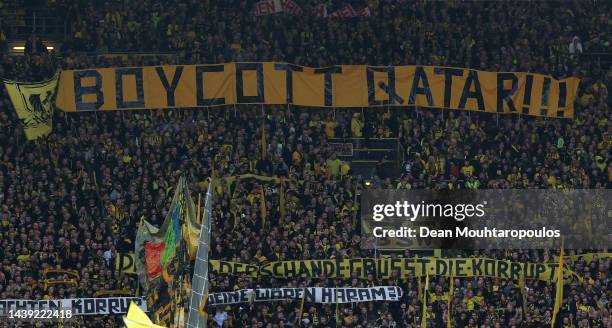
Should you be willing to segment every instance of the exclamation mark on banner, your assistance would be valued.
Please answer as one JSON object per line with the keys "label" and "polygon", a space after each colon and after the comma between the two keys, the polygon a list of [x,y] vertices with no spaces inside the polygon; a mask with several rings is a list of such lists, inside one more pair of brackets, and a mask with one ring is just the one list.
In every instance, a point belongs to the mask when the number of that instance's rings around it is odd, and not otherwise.
{"label": "exclamation mark on banner", "polygon": [[531,101],[531,97],[533,81],[533,77],[532,75],[528,75],[527,74],[526,79],[524,94],[524,99],[523,103],[522,114],[529,114],[529,109]]}
{"label": "exclamation mark on banner", "polygon": [[559,85],[559,95],[558,104],[557,117],[564,117],[564,113],[566,105],[566,101],[567,87],[566,82],[560,82]]}
{"label": "exclamation mark on banner", "polygon": [[542,116],[546,116],[548,109],[549,104],[550,86],[551,80],[549,77],[545,77],[543,81],[542,94],[541,106],[540,115]]}

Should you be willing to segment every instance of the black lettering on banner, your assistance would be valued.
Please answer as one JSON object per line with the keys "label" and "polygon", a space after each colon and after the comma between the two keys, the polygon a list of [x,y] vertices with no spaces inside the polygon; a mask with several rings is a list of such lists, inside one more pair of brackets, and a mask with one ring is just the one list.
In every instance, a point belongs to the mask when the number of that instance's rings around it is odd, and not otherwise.
{"label": "black lettering on banner", "polygon": [[402,297],[402,290],[400,287],[396,286],[394,287],[388,287],[387,294],[389,297],[390,298],[396,299]]}
{"label": "black lettering on banner", "polygon": [[245,270],[246,275],[251,276],[257,275],[256,274],[258,270],[258,267],[254,265],[247,265],[246,268],[246,272]]}
{"label": "black lettering on banner", "polygon": [[540,115],[545,116],[548,110],[550,94],[551,77],[544,77],[543,82],[542,92],[541,105]]}
{"label": "black lettering on banner", "polygon": [[259,269],[259,275],[262,276],[274,276],[274,272],[272,271],[268,268],[270,264],[266,264],[265,266],[261,267],[261,269]]}
{"label": "black lettering on banner", "polygon": [[175,92],[182,74],[184,66],[176,66],[174,74],[170,84],[163,68],[164,67],[157,67],[155,68],[159,78],[166,92],[167,102],[167,106],[171,107],[175,107]]}
{"label": "black lettering on banner", "polygon": [[452,89],[452,80],[453,76],[463,76],[463,70],[458,68],[436,67],[434,69],[434,73],[439,75],[444,74],[445,78],[444,97],[444,107],[448,109],[451,105]]}
{"label": "black lettering on banner", "polygon": [[533,82],[533,75],[527,74],[526,77],[524,94],[523,103],[522,114],[529,114],[529,108],[531,104],[531,97]]}
{"label": "black lettering on banner", "polygon": [[378,277],[389,277],[389,261],[385,258],[381,258],[377,260],[378,264]]}
{"label": "black lettering on banner", "polygon": [[524,267],[525,277],[528,279],[535,277],[535,268],[532,264],[526,263],[525,262]]}
{"label": "black lettering on banner", "polygon": [[376,272],[375,261],[374,259],[366,258],[368,259],[363,259],[363,269],[364,273],[362,277],[364,278],[368,276],[368,274],[372,274],[376,276]]}
{"label": "black lettering on banner", "polygon": [[211,72],[224,72],[224,65],[212,65],[208,66],[196,66],[196,78],[197,106],[205,106],[220,105],[225,104],[225,98],[206,98],[204,93],[205,89],[204,84],[204,73]]}
{"label": "black lettering on banner", "polygon": [[298,72],[303,72],[303,67],[297,65],[284,63],[274,64],[275,70],[280,70],[286,72],[286,100],[287,104],[293,104],[293,86],[292,82],[293,72],[297,71]]}
{"label": "black lettering on banner", "polygon": [[421,275],[424,276],[428,273],[427,272],[428,264],[430,263],[430,259],[428,258],[417,258],[416,261],[422,266],[421,269]]}
{"label": "black lettering on banner", "polygon": [[314,302],[316,301],[315,297],[316,289],[312,288],[305,288],[306,296],[306,302]]}
{"label": "black lettering on banner", "polygon": [[337,277],[344,277],[344,272],[346,268],[343,263],[345,261],[341,259],[336,259],[336,271]]}
{"label": "black lettering on banner", "polygon": [[[513,73],[497,73],[497,112],[501,113],[504,112],[504,108],[503,104],[505,101],[511,113],[516,111],[513,101],[511,97],[515,94],[518,88],[518,80],[517,76]],[[511,81],[511,88],[509,89],[504,88],[505,81]]]}
{"label": "black lettering on banner", "polygon": [[324,303],[335,303],[335,299],[333,299],[333,297],[335,293],[335,289],[327,288],[321,288],[321,302]]}
{"label": "black lettering on banner", "polygon": [[233,269],[232,269],[235,274],[238,275],[239,275],[244,272],[243,268],[245,265],[245,264],[237,262],[232,262]]}
{"label": "black lettering on banner", "polygon": [[322,261],[320,260],[310,260],[311,266],[312,276],[315,277],[319,277],[323,273],[322,268]]}
{"label": "black lettering on banner", "polygon": [[[117,108],[140,108],[145,107],[144,89],[143,82],[143,71],[142,67],[136,67],[132,68],[115,68],[115,80],[116,96]],[[136,91],[137,99],[132,101],[125,101],[123,93],[123,77],[130,75],[134,76],[135,80],[135,87]]]}
{"label": "black lettering on banner", "polygon": [[414,262],[408,259],[403,259],[403,264],[402,277],[408,277],[415,276],[415,269]]}
{"label": "black lettering on banner", "polygon": [[[77,111],[84,110],[98,110],[104,103],[104,97],[102,89],[102,76],[97,70],[85,70],[83,71],[75,71],[73,75],[74,83],[75,105]],[[82,86],[82,78],[93,78],[95,79],[95,84],[92,86]],[[96,94],[96,102],[84,102],[83,97],[89,94]]]}
{"label": "black lettering on banner", "polygon": [[299,271],[298,270],[297,276],[304,277],[308,277],[313,276],[310,268],[312,264],[312,261],[308,261],[306,262],[302,262],[298,263],[298,267]]}
{"label": "black lettering on banner", "polygon": [[283,266],[285,277],[295,277],[297,272],[296,269],[296,263],[298,263],[298,265],[302,265],[302,261],[296,261],[298,262],[290,261],[285,261]]}
{"label": "black lettering on banner", "polygon": [[282,299],[283,297],[283,291],[280,289],[275,288],[271,290],[270,300],[271,299]]}
{"label": "black lettering on banner", "polygon": [[323,265],[324,276],[327,277],[333,277],[335,273],[335,265],[334,261],[326,260],[324,260]]}
{"label": "black lettering on banner", "polygon": [[477,276],[481,276],[483,272],[482,269],[483,259],[478,258],[474,258],[473,260],[472,258],[472,268],[473,274]]}
{"label": "black lettering on banner", "polygon": [[372,299],[373,300],[384,300],[385,298],[385,289],[380,287],[373,287],[369,290],[371,291]]}
{"label": "black lettering on banner", "polygon": [[333,85],[332,74],[342,73],[342,66],[331,66],[324,68],[318,68],[314,70],[314,74],[324,74],[324,106],[333,106]]}
{"label": "black lettering on banner", "polygon": [[109,301],[109,312],[112,313],[120,313],[120,306],[119,299],[115,298],[111,298]]}
{"label": "black lettering on banner", "polygon": [[369,289],[367,288],[359,288],[358,291],[359,300],[361,301],[365,301],[370,300],[370,296]]}
{"label": "black lettering on banner", "polygon": [[484,272],[485,276],[495,276],[496,272],[496,260],[486,259],[484,261]]}
{"label": "black lettering on banner", "polygon": [[214,296],[214,304],[222,303],[223,302],[223,298],[222,293],[217,293],[213,294],[210,294]]}
{"label": "black lettering on banner", "polygon": [[84,313],[88,314],[92,314],[95,313],[95,299],[87,298],[88,299],[84,299],[83,304]]}
{"label": "black lettering on banner", "polygon": [[72,299],[71,302],[70,308],[74,309],[76,312],[76,314],[80,314],[84,313],[83,311],[82,304],[82,300],[80,299]]}
{"label": "black lettering on banner", "polygon": [[223,261],[219,261],[219,272],[221,273],[234,274],[233,269],[232,271],[232,266],[230,262]]}
{"label": "black lettering on banner", "polygon": [[241,302],[248,302],[250,301],[249,296],[249,290],[244,289],[239,291],[239,294],[240,292],[239,298]]}
{"label": "black lettering on banner", "polygon": [[119,266],[119,271],[122,272],[125,270],[134,266],[134,259],[132,255],[130,254],[124,253],[120,253],[118,254]]}
{"label": "black lettering on banner", "polygon": [[[237,103],[265,103],[264,94],[264,86],[263,67],[263,63],[236,63],[236,91]],[[243,71],[253,70],[256,71],[257,95],[255,96],[248,96],[244,95],[244,88]]]}
{"label": "black lettering on banner", "polygon": [[95,302],[95,313],[106,314],[108,314],[107,309],[106,299],[102,298],[104,299],[96,299]]}
{"label": "black lettering on banner", "polygon": [[231,303],[238,302],[240,299],[240,294],[237,292],[227,292],[229,293],[225,293],[226,302]]}
{"label": "black lettering on banner", "polygon": [[253,299],[256,301],[262,300],[265,301],[273,299],[273,289],[260,289],[262,290],[257,289],[253,289],[252,292],[255,298]]}
{"label": "black lettering on banner", "polygon": [[454,266],[455,271],[453,275],[454,276],[461,276],[465,275],[465,272],[463,271],[466,264],[466,260],[462,259],[457,259],[455,262],[455,268]]}
{"label": "black lettering on banner", "polygon": [[558,111],[556,112],[557,117],[564,117],[564,110],[566,106],[567,87],[567,83],[565,82],[561,82],[560,81],[559,86]]}
{"label": "black lettering on banner", "polygon": [[279,277],[283,277],[283,275],[281,272],[281,270],[282,262],[275,262],[272,268],[273,275]]}
{"label": "black lettering on banner", "polygon": [[296,298],[296,294],[298,291],[297,289],[293,288],[284,288],[283,291],[283,298],[286,299],[294,299]]}
{"label": "black lettering on banner", "polygon": [[400,258],[392,258],[390,261],[391,270],[392,274],[397,271],[399,274],[401,271],[401,265],[402,259]]}
{"label": "black lettering on banner", "polygon": [[346,303],[347,301],[346,296],[345,289],[339,288],[330,288],[333,290],[334,294],[334,302],[337,303]]}
{"label": "black lettering on banner", "polygon": [[437,260],[435,261],[436,265],[436,275],[442,275],[442,276],[446,275],[447,269],[448,269],[447,264],[444,260]]}
{"label": "black lettering on banner", "polygon": [[[477,100],[478,110],[483,111],[485,110],[484,102],[481,88],[480,83],[478,77],[478,71],[470,70],[466,79],[462,94],[459,103],[458,108],[464,109],[468,98],[474,98]],[[474,91],[471,91],[473,85],[474,87]]]}
{"label": "black lettering on banner", "polygon": [[509,278],[508,269],[508,263],[507,263],[503,261],[498,261],[498,273],[496,276],[505,278]]}
{"label": "black lettering on banner", "polygon": [[[395,67],[391,66],[383,67],[376,67],[366,66],[366,71],[368,94],[368,102],[369,106],[393,104],[397,101],[397,96],[395,84]],[[380,83],[383,84],[378,86],[388,94],[389,98],[388,100],[376,100],[375,93],[375,89],[376,85],[374,81],[374,72],[387,72],[388,84]]]}
{"label": "black lettering on banner", "polygon": [[519,279],[521,272],[521,264],[519,263],[511,262],[510,265],[510,273],[511,279],[515,280]]}
{"label": "black lettering on banner", "polygon": [[[127,313],[131,300],[137,300],[137,298],[120,298],[121,310],[123,311],[120,313]],[[138,307],[140,305],[139,303],[135,301],[135,303]]]}
{"label": "black lettering on banner", "polygon": [[362,276],[362,271],[363,267],[361,259],[349,259],[349,270],[351,277],[357,276],[358,277]]}
{"label": "black lettering on banner", "polygon": [[[414,105],[416,102],[416,98],[417,94],[421,94],[426,96],[428,106],[435,106],[434,103],[430,87],[427,76],[422,66],[416,66],[415,73],[411,90],[408,102],[409,105]],[[423,86],[421,88],[420,85],[422,81]]]}
{"label": "black lettering on banner", "polygon": [[348,288],[346,289],[345,290],[346,298],[348,302],[357,301],[359,300],[358,293],[356,289],[354,288]]}

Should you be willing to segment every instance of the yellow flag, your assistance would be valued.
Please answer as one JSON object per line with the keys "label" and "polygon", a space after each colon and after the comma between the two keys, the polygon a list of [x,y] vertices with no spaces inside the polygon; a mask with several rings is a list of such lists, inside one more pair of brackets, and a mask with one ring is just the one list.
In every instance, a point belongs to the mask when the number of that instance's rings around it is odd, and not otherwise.
{"label": "yellow flag", "polygon": [[421,322],[421,328],[426,328],[427,326],[426,321],[427,323],[427,292],[429,285],[429,276],[427,273],[425,283],[425,287],[423,291],[423,306]]}
{"label": "yellow flag", "polygon": [[52,130],[52,121],[53,111],[55,107],[56,87],[58,82],[59,72],[54,77],[46,81],[32,83],[28,82],[4,81],[5,86],[18,117],[21,122],[27,139],[32,140],[49,134]]}
{"label": "yellow flag", "polygon": [[131,302],[127,315],[123,317],[124,322],[127,328],[164,328],[161,326],[153,324],[151,320],[147,316],[134,302]]}
{"label": "yellow flag", "polygon": [[183,226],[183,230],[185,235],[184,238],[187,243],[187,251],[190,259],[193,260],[195,259],[197,252],[199,236],[200,236],[200,228],[191,220],[186,220]]}
{"label": "yellow flag", "polygon": [[563,300],[563,282],[564,284],[563,275],[564,260],[563,239],[561,242],[561,246],[559,260],[559,264],[557,272],[557,282],[555,300],[553,315],[552,314],[551,328],[554,328],[556,319]]}

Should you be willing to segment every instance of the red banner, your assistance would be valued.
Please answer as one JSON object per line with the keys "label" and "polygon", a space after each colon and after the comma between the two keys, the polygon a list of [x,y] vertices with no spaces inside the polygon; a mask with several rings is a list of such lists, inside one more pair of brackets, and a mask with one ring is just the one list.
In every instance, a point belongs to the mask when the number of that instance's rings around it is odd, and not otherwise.
{"label": "red banner", "polygon": [[160,258],[165,246],[163,242],[156,243],[148,242],[144,244],[145,251],[146,265],[147,274],[150,279],[156,277],[161,273],[161,269]]}

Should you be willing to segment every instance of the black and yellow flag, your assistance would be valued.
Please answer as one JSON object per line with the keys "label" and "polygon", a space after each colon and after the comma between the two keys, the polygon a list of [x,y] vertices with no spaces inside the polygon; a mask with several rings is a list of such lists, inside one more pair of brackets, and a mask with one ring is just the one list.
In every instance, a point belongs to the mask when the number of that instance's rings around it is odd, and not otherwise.
{"label": "black and yellow flag", "polygon": [[564,264],[564,260],[563,239],[561,242],[559,260],[557,273],[557,282],[555,296],[555,301],[554,306],[551,323],[551,328],[555,328],[555,323],[561,307],[563,300],[563,287],[564,281],[563,272]]}
{"label": "black and yellow flag", "polygon": [[38,82],[20,82],[5,80],[4,83],[16,113],[23,126],[27,140],[33,140],[49,134],[52,130],[52,123],[53,111],[55,107],[56,89],[59,76],[58,72],[54,77],[46,81]]}

